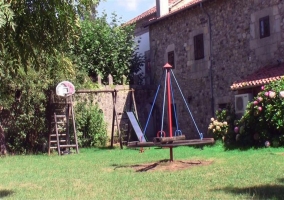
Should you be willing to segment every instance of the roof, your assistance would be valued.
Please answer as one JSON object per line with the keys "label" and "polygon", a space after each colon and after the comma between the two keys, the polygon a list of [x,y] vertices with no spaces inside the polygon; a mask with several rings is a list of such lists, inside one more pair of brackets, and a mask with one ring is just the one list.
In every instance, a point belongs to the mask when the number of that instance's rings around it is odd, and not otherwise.
{"label": "roof", "polygon": [[152,14],[156,13],[156,6],[144,12],[140,15],[125,23],[126,24],[132,24],[144,18],[146,18],[146,17],[151,15]]}
{"label": "roof", "polygon": [[189,8],[205,1],[207,0],[189,0],[191,1],[186,4],[178,8],[173,10],[174,11],[169,11],[169,13],[160,17],[161,18],[156,18],[156,20],[152,20],[152,22],[147,25],[153,24],[159,21],[169,17],[185,10]]}
{"label": "roof", "polygon": [[250,88],[264,85],[269,83],[273,81],[280,80],[283,76],[284,78],[284,63],[282,63],[280,64],[271,66],[267,66],[260,69],[246,77],[245,79],[235,82],[231,85],[231,89],[234,90],[238,90],[246,88]]}
{"label": "roof", "polygon": [[[200,3],[205,0],[189,0],[191,1],[182,6],[177,9],[176,9],[171,12],[170,10],[169,13],[159,18],[154,17],[156,18],[153,19],[160,19],[168,17],[170,15],[177,13],[177,12],[185,9],[189,7],[198,3]],[[125,23],[126,24],[131,24],[136,23],[136,22],[149,16],[152,14],[156,13],[156,11],[157,11],[156,6],[144,12],[140,15]],[[174,5],[180,2],[180,0],[168,0],[169,2],[169,6]],[[151,20],[153,20],[152,18]]]}

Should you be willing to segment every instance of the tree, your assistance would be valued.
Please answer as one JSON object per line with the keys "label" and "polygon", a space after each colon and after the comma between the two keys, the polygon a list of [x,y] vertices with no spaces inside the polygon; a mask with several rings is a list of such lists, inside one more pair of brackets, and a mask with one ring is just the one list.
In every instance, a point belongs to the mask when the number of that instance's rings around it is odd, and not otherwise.
{"label": "tree", "polygon": [[[19,0],[15,1],[5,0],[0,0],[0,106],[8,112],[7,120],[0,119],[8,134],[6,139],[10,151],[21,152],[34,152],[45,142],[48,124],[46,119],[47,97],[48,93],[60,81],[67,79],[75,83],[82,83],[86,80],[87,72],[91,75],[99,74],[106,78],[109,73],[113,75],[115,84],[119,82],[122,75],[128,75],[132,64],[138,61],[132,62],[135,49],[133,38],[133,26],[120,26],[114,16],[111,24],[107,23],[106,16],[98,17],[94,15],[94,8],[101,0]],[[134,72],[138,70],[137,65]]]}
{"label": "tree", "polygon": [[[79,29],[79,19],[83,12],[90,9],[93,4],[97,4],[99,0],[80,0],[73,3],[69,0],[39,0],[35,1],[31,0],[22,0],[12,1],[8,4],[9,1],[5,1],[1,0],[1,10],[4,10],[4,21],[0,27],[0,45],[2,49],[0,57],[8,53],[12,57],[8,59],[9,61],[4,60],[2,66],[9,67],[12,72],[14,72],[22,65],[26,70],[28,66],[31,65],[36,69],[43,67],[47,63],[38,60],[38,55],[43,53],[46,55],[55,55],[65,49],[77,38]],[[10,24],[11,17],[13,17],[13,22],[15,25],[15,31]],[[11,9],[15,15],[7,14]],[[3,14],[1,15],[2,20],[3,22]],[[7,7],[9,4],[10,8]]]}
{"label": "tree", "polygon": [[[8,134],[6,139],[10,151],[20,152],[35,151],[44,141],[44,133],[47,133],[47,123],[45,114],[47,103],[47,94],[50,88],[63,79],[74,79],[76,74],[76,69],[68,55],[70,46],[74,44],[77,39],[80,32],[79,21],[80,17],[86,12],[90,10],[91,6],[99,2],[99,0],[81,0],[76,2],[64,0],[28,0],[6,1],[0,0],[0,86],[0,106],[11,115],[6,116],[8,120],[1,120],[1,124],[5,125]],[[20,98],[14,98],[20,94]]]}
{"label": "tree", "polygon": [[95,19],[87,16],[81,23],[81,36],[73,51],[74,58],[76,62],[82,69],[86,69],[91,76],[95,77],[100,74],[103,79],[103,82],[107,83],[107,78],[110,73],[113,77],[115,84],[120,84],[123,75],[128,76],[130,73],[131,66],[133,66],[133,60],[134,58],[139,65],[137,70],[137,65],[132,71],[139,71],[141,66],[142,58],[135,54],[136,45],[133,36],[134,26],[121,26],[114,13],[111,18],[113,20],[109,24],[106,19],[107,15],[103,13],[102,17],[96,17]]}

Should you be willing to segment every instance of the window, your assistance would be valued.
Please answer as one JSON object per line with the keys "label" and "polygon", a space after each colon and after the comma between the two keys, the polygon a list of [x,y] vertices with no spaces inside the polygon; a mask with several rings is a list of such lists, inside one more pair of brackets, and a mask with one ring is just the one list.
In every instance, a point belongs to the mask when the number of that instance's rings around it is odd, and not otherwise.
{"label": "window", "polygon": [[265,16],[267,17],[260,18],[259,21],[259,28],[260,38],[262,38],[269,37],[270,35],[270,29],[269,16]]}
{"label": "window", "polygon": [[174,55],[174,51],[170,51],[169,53],[168,51],[168,62],[172,67],[172,69],[175,69],[175,62]]}
{"label": "window", "polygon": [[195,60],[199,60],[204,58],[204,45],[203,34],[199,34],[199,35],[194,36],[194,52]]}

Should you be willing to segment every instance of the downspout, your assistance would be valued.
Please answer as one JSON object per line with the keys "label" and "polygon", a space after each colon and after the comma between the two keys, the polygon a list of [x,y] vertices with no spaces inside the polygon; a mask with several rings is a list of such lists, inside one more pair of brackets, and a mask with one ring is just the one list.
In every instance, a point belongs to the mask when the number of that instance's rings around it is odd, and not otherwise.
{"label": "downspout", "polygon": [[213,77],[212,62],[212,35],[211,22],[211,18],[207,11],[203,8],[202,2],[200,2],[200,7],[207,17],[208,18],[209,28],[210,45],[209,62],[209,72],[210,82],[211,98],[210,96],[211,100],[211,115],[214,116],[215,116],[214,99],[213,81]]}

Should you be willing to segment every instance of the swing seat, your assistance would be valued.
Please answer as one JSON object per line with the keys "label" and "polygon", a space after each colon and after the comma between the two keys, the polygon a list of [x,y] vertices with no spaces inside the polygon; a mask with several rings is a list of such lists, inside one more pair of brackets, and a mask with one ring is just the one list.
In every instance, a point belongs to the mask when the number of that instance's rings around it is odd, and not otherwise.
{"label": "swing seat", "polygon": [[159,143],[163,144],[172,143],[175,141],[181,140],[185,140],[185,138],[186,140],[185,135],[179,135],[181,136],[169,137],[155,137],[153,140],[154,143]]}
{"label": "swing seat", "polygon": [[130,142],[128,143],[128,147],[155,147],[153,146],[162,147],[170,147],[187,146],[194,146],[210,144],[214,144],[214,138],[202,138],[204,139],[200,139],[184,140],[176,140],[171,142],[173,143],[163,143],[145,142],[140,142],[136,141],[134,142]]}

